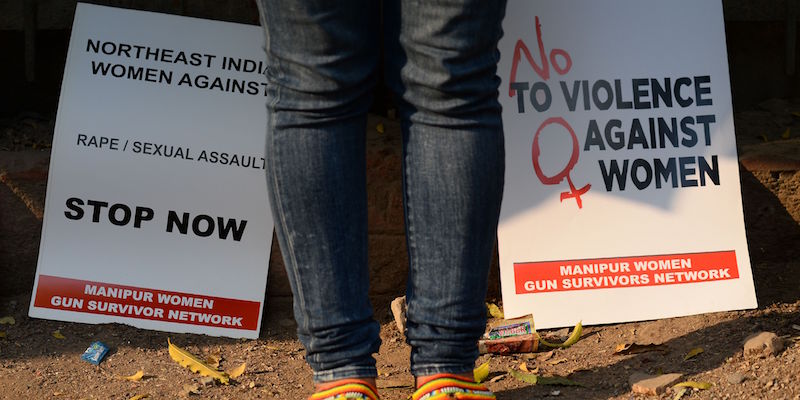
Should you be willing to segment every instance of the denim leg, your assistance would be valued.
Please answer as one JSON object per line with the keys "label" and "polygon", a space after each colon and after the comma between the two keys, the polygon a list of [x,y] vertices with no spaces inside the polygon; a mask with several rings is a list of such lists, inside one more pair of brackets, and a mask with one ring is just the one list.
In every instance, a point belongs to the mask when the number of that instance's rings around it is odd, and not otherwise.
{"label": "denim leg", "polygon": [[259,0],[259,8],[266,37],[268,95],[267,100],[267,182],[276,231],[294,296],[293,310],[298,324],[298,336],[307,351],[306,359],[314,371],[314,381],[322,382],[351,377],[376,377],[375,361],[372,355],[380,346],[379,331],[368,297],[367,230],[365,155],[366,113],[370,104],[379,52],[379,7],[373,0],[348,1],[308,0]]}
{"label": "denim leg", "polygon": [[484,0],[435,1],[392,0],[387,5],[385,15],[399,14],[401,22],[386,21],[387,60],[387,80],[399,99],[400,114],[403,119],[404,158],[403,162],[405,211],[409,260],[407,341],[412,346],[411,373],[418,376],[440,373],[460,373],[472,371],[477,354],[477,341],[484,331],[486,321],[485,300],[488,270],[495,241],[503,185],[504,167],[504,146],[500,106],[497,100],[499,79],[496,75],[496,64],[499,58],[497,44],[502,34],[501,21],[505,12],[505,2]]}

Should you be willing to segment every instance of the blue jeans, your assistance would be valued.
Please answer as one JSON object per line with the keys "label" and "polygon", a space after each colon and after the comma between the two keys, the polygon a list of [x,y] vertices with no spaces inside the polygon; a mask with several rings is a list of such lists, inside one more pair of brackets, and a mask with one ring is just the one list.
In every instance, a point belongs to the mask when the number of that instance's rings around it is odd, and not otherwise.
{"label": "blue jeans", "polygon": [[294,314],[316,383],[346,378],[377,376],[373,355],[380,348],[379,325],[375,322],[368,292],[365,150],[366,115],[377,75],[381,39],[384,43],[387,84],[395,94],[402,123],[404,203],[409,264],[407,294],[408,309],[407,340],[411,347],[411,371],[415,376],[472,371],[477,354],[477,341],[485,329],[487,276],[496,235],[504,172],[504,151],[496,69],[505,1],[474,0],[456,1],[385,1],[381,26],[381,8],[377,0],[259,0],[259,7],[266,36],[268,94],[267,101],[267,180],[276,230],[294,296]]}

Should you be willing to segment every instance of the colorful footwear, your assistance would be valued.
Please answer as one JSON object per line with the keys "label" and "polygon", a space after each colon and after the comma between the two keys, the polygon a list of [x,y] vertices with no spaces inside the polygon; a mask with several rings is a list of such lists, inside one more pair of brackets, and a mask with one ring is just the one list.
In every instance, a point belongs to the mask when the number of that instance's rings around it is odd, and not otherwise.
{"label": "colorful footwear", "polygon": [[411,400],[442,400],[451,399],[474,400],[496,400],[495,395],[483,385],[457,375],[449,374],[436,374],[433,379],[424,384],[411,396]]}
{"label": "colorful footwear", "polygon": [[340,384],[332,388],[321,391],[313,394],[308,400],[379,400],[376,389],[362,380],[352,379],[342,380]]}

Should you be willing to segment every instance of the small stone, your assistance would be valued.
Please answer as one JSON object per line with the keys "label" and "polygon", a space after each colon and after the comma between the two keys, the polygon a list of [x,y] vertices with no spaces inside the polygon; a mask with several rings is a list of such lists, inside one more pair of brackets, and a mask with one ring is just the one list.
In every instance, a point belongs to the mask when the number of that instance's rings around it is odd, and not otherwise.
{"label": "small stone", "polygon": [[783,348],[783,340],[774,333],[770,332],[762,332],[750,336],[745,340],[744,347],[744,354],[747,356],[764,357],[777,355]]}
{"label": "small stone", "polygon": [[729,383],[734,384],[739,384],[745,381],[747,378],[744,374],[736,372],[737,373],[733,373],[726,375],[726,379]]}
{"label": "small stone", "polygon": [[679,380],[682,376],[682,374],[676,373],[657,375],[651,375],[640,373],[635,373],[629,379],[633,392],[636,393],[650,395],[658,395],[662,393],[670,386]]}
{"label": "small stone", "polygon": [[398,331],[402,334],[405,334],[406,320],[406,313],[407,309],[406,304],[406,300],[405,296],[396,298],[392,301],[390,307],[394,317]]}

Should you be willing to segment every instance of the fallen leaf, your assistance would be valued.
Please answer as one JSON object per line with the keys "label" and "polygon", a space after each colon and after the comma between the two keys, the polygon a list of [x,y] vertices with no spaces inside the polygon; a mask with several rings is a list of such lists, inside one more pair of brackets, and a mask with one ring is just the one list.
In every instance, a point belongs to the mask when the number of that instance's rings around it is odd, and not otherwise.
{"label": "fallen leaf", "polygon": [[484,381],[488,377],[490,370],[490,365],[488,360],[473,370],[473,374],[475,382],[480,383]]}
{"label": "fallen leaf", "polygon": [[4,331],[0,331],[0,338],[6,338],[6,332]]}
{"label": "fallen leaf", "polygon": [[625,355],[636,354],[655,351],[664,352],[668,351],[665,345],[659,344],[655,344],[651,343],[642,345],[642,344],[631,343],[627,344],[623,343],[617,345],[613,354],[616,355]]}
{"label": "fallen leaf", "polygon": [[248,386],[248,387],[252,389],[253,387],[254,389],[256,385],[254,381],[251,381]]}
{"label": "fallen leaf", "polygon": [[183,391],[184,395],[188,396],[189,395],[196,394],[194,395],[200,394],[199,387],[197,384],[184,384],[183,387]]}
{"label": "fallen leaf", "polygon": [[796,330],[800,330],[800,325],[794,324],[793,323],[792,328]]}
{"label": "fallen leaf", "polygon": [[221,360],[222,360],[222,356],[214,354],[210,354],[212,355],[207,355],[205,360],[207,364],[213,367],[214,368],[218,368]]}
{"label": "fallen leaf", "polygon": [[551,350],[551,351],[544,353],[537,357],[537,360],[542,361],[546,361],[551,358],[552,358],[555,352],[555,350]]}
{"label": "fallen leaf", "polygon": [[582,334],[582,323],[579,321],[572,331],[571,335],[562,343],[551,343],[544,340],[540,337],[539,338],[540,343],[545,346],[553,348],[559,347],[564,348],[571,346],[577,342],[580,338]]}
{"label": "fallen leaf", "polygon": [[704,349],[701,347],[696,347],[698,348],[694,348],[687,353],[684,358],[684,361],[688,360],[704,352]]}
{"label": "fallen leaf", "polygon": [[568,361],[568,359],[564,358],[559,359],[553,360],[548,362],[549,365],[555,365]]}
{"label": "fallen leaf", "polygon": [[132,375],[122,377],[123,379],[136,382],[141,380],[143,378],[144,374],[143,370],[139,370],[138,372]]}
{"label": "fallen leaf", "polygon": [[503,373],[500,374],[493,377],[489,380],[490,383],[494,383],[505,378],[507,374]]}
{"label": "fallen leaf", "polygon": [[800,112],[796,111],[795,112],[791,112],[791,116],[792,115],[796,117],[800,117]]}
{"label": "fallen leaf", "polygon": [[280,348],[275,346],[271,346],[267,345],[269,346],[265,346],[265,348],[273,351],[277,351],[281,349]]}
{"label": "fallen leaf", "polygon": [[376,131],[379,133],[383,133],[385,132],[385,128],[383,124],[384,123],[378,123],[376,126]]}
{"label": "fallen leaf", "polygon": [[61,330],[56,330],[51,333],[51,335],[55,338],[61,340],[66,339],[66,337],[59,331]]}
{"label": "fallen leaf", "polygon": [[172,344],[168,338],[168,346],[170,357],[182,366],[187,368],[194,372],[199,373],[204,376],[208,376],[216,379],[225,385],[229,384],[229,378],[227,374],[209,366],[195,356],[183,349]]}
{"label": "fallen leaf", "polygon": [[15,324],[15,320],[13,316],[6,316],[1,318],[0,319],[0,325],[6,324],[10,325],[14,325]]}
{"label": "fallen leaf", "polygon": [[492,303],[486,303],[487,310],[488,316],[489,316],[500,319],[504,319],[504,314],[503,312],[496,304]]}
{"label": "fallen leaf", "polygon": [[788,128],[782,133],[781,138],[784,139],[789,139],[791,135],[791,128]]}
{"label": "fallen leaf", "polygon": [[139,400],[144,399],[150,397],[150,395],[148,394],[138,394],[140,395],[136,395],[130,398],[129,400]]}
{"label": "fallen leaf", "polygon": [[689,388],[685,387],[682,388],[676,392],[676,394],[673,399],[674,400],[678,400],[682,398],[689,390]]}
{"label": "fallen leaf", "polygon": [[712,384],[708,382],[687,381],[676,384],[672,387],[692,388],[701,390],[705,390],[711,388]]}
{"label": "fallen leaf", "polygon": [[568,386],[584,386],[584,385],[564,377],[558,376],[545,377],[530,373],[524,373],[512,369],[508,371],[513,377],[521,381],[535,385],[545,385]]}
{"label": "fallen leaf", "polygon": [[757,137],[760,138],[763,142],[767,142],[769,141],[768,137],[764,134],[762,134]]}
{"label": "fallen leaf", "polygon": [[527,364],[526,362],[522,362],[518,367],[518,369],[524,372],[530,372],[527,366]]}
{"label": "fallen leaf", "polygon": [[240,366],[229,371],[227,373],[229,377],[234,379],[240,376],[245,372],[246,364],[247,363],[242,363]]}

